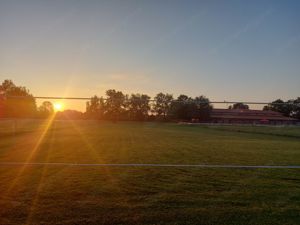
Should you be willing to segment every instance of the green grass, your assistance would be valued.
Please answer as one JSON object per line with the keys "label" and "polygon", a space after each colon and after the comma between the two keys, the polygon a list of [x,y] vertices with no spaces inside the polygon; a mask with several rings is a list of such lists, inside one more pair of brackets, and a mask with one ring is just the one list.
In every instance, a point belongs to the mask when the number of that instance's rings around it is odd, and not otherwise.
{"label": "green grass", "polygon": [[293,137],[300,138],[300,128],[295,126],[267,126],[259,125],[253,126],[233,125],[235,126],[230,125],[224,126],[207,126],[207,128],[219,129],[220,130],[238,132],[248,133],[265,134],[280,136]]}
{"label": "green grass", "polygon": [[[300,183],[299,170],[287,169],[254,169],[172,168],[140,168],[49,166],[0,166],[0,224],[205,224],[209,225],[214,224],[300,224]],[[54,121],[40,142],[44,130],[47,126],[43,121],[17,121],[16,127],[10,121],[0,122],[0,162],[58,162],[81,163],[156,163],[179,164],[222,164],[245,165],[300,165],[300,127],[288,127],[206,126],[197,126],[170,124],[142,123],[115,123],[88,121]]]}

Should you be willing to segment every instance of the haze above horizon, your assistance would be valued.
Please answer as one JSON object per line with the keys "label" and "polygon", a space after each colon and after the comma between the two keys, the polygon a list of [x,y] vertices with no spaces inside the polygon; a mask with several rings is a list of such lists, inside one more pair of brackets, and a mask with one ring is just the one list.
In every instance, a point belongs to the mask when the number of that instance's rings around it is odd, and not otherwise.
{"label": "haze above horizon", "polygon": [[299,70],[300,48],[300,1],[283,1],[101,1],[7,1],[0,1],[0,79],[12,79],[16,84],[28,87],[33,95],[46,96],[81,96],[104,95],[105,90],[113,88],[129,93],[146,93],[153,97],[157,92],[167,92],[175,95],[186,94],[191,96],[204,95],[213,100],[254,101],[271,101],[277,98],[288,99],[298,97],[300,81]]}

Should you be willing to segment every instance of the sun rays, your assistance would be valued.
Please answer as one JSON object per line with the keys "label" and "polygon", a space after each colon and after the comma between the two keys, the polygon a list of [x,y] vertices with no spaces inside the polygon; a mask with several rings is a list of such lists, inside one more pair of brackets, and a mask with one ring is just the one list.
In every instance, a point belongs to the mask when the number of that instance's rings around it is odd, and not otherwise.
{"label": "sun rays", "polygon": [[[67,125],[68,129],[74,131],[77,137],[82,143],[83,145],[79,148],[86,150],[86,154],[90,154],[92,158],[96,160],[97,163],[105,163],[105,162],[100,156],[100,155],[95,148],[83,130],[76,123],[68,118],[67,117],[65,122]],[[42,190],[46,182],[45,175],[47,172],[47,166],[44,166],[41,173],[34,197],[31,204],[27,218],[25,225],[26,224],[31,224],[37,206],[39,201],[39,197]],[[120,188],[117,182],[118,181],[115,177],[111,175],[110,169],[105,167],[106,168],[102,168],[107,177],[114,186],[119,190],[120,190]],[[50,142],[51,146],[49,150],[50,151],[54,149],[53,148],[55,141],[57,141],[58,136],[53,136],[53,133],[52,133]],[[49,160],[50,153],[48,152],[46,159],[46,162],[50,161]],[[75,162],[76,163],[80,163],[80,158],[77,158]],[[54,125],[53,130],[54,128],[53,132],[56,132],[57,127]],[[44,138],[46,134],[42,136]],[[78,151],[76,154],[77,155]]]}
{"label": "sun rays", "polygon": [[[53,114],[40,126],[44,128],[38,136],[38,138],[33,148],[30,152],[25,161],[26,163],[30,162],[35,155],[37,151],[42,143],[46,135],[52,124],[55,117],[55,114]],[[22,166],[17,174],[10,184],[3,196],[5,196],[9,195],[12,190],[13,189],[24,172],[26,168],[26,166]],[[29,138],[33,138],[35,137],[31,137]]]}
{"label": "sun rays", "polygon": [[[21,143],[23,140],[18,139],[17,144],[13,150],[23,149],[26,146],[31,146],[31,150],[29,151],[24,150],[27,155],[20,158],[19,161],[24,163],[37,162],[50,162],[54,159],[59,160],[62,155],[59,155],[59,158],[53,158],[53,152],[57,147],[57,142],[60,138],[57,132],[60,128],[60,122],[55,122],[55,118],[56,112],[53,115],[39,125],[35,132],[27,133],[26,137],[23,141],[26,140],[26,144]],[[89,155],[90,161],[93,161],[97,163],[107,163],[100,154],[99,149],[96,149],[95,143],[89,138],[84,129],[76,122],[66,118],[62,126],[71,132],[75,139],[79,141],[78,146],[74,151],[79,151],[75,154],[77,157],[74,163],[81,163],[82,159],[80,157],[81,154]],[[37,168],[42,171],[36,171],[38,175],[35,181],[35,185],[32,198],[28,208],[26,223],[23,224],[31,224],[34,218],[40,199],[41,193],[47,184],[47,176],[49,167],[47,165]],[[27,184],[27,179],[33,179],[32,177],[28,177],[28,173],[26,172],[29,167],[24,165],[17,170],[14,178],[8,183],[8,187],[1,197],[10,199],[11,196],[19,193],[20,191],[17,187],[21,187]],[[120,186],[118,180],[111,173],[110,168],[102,168],[102,170],[110,182],[116,189],[120,190]],[[65,145],[62,149],[64,154],[68,154],[71,150]],[[13,151],[8,154],[15,154],[15,151]],[[43,151],[43,154],[40,154],[39,151]],[[43,143],[49,143],[46,145]],[[42,144],[43,148],[40,148]]]}
{"label": "sun rays", "polygon": [[[99,163],[105,163],[105,161],[101,158],[99,154],[91,143],[88,139],[88,138],[85,134],[81,129],[80,127],[76,125],[76,124],[73,120],[67,119],[68,122],[77,133],[78,135],[85,145],[86,149],[89,150],[89,155],[90,153],[95,160],[96,158],[96,162]],[[109,169],[110,168],[104,168],[105,171],[107,175],[111,180],[113,183],[115,180],[111,175]]]}
{"label": "sun rays", "polygon": [[[48,167],[43,165],[42,170],[39,180],[36,190],[35,195],[31,203],[31,204],[27,218],[27,220],[25,224],[31,224],[32,217],[35,211],[35,209],[39,200],[40,193],[42,190],[45,183],[45,177],[47,170]],[[54,122],[54,127],[51,133],[50,140],[50,145],[46,154],[47,154],[46,157],[45,162],[49,162],[50,154],[53,149],[54,144],[56,137],[56,131],[55,129],[56,127]]]}

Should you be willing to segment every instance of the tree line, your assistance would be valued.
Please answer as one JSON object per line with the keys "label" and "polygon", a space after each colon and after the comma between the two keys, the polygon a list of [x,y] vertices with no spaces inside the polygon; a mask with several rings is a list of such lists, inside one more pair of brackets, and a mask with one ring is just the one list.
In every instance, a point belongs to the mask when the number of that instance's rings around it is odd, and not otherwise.
{"label": "tree line", "polygon": [[[90,100],[86,102],[86,111],[82,113],[75,110],[67,110],[57,113],[56,117],[63,118],[64,116],[79,119],[87,119],[110,120],[114,121],[123,120],[132,120],[143,121],[147,120],[170,121],[190,121],[209,122],[211,113],[213,107],[208,98],[202,95],[194,98],[182,94],[175,98],[170,93],[159,93],[152,99],[146,94],[133,94],[129,95],[125,94],[121,91],[110,89],[105,92],[105,97],[92,96]],[[27,118],[46,118],[54,114],[54,109],[51,101],[45,101],[38,107],[34,97],[26,87],[16,85],[10,80],[4,80],[0,86],[0,117]],[[282,113],[283,115],[295,118],[300,119],[300,97],[293,100],[284,101],[280,99],[274,101],[268,105],[264,106],[263,110],[270,110]],[[249,109],[249,106],[243,103],[236,103],[228,107],[231,109]],[[11,99],[9,96],[15,96]]]}
{"label": "tree line", "polygon": [[[300,97],[297,97],[299,98],[289,100],[287,101],[286,102],[280,99],[278,99],[272,102],[273,103],[266,106],[264,106],[263,110],[270,110],[274,111],[279,112],[285,116],[295,118],[300,120]],[[286,104],[283,104],[284,103]]]}
{"label": "tree line", "polygon": [[194,98],[189,97],[185,95],[181,95],[175,100],[172,94],[164,93],[158,93],[150,103],[150,96],[143,94],[136,94],[126,95],[119,91],[112,89],[106,91],[106,96],[104,97],[93,96],[90,101],[87,102],[86,107],[86,118],[116,120],[137,120],[139,121],[155,119],[163,121],[172,120],[184,120],[188,121],[192,119],[202,121],[208,121],[212,107],[213,106],[209,103],[209,99],[204,96],[201,96]]}

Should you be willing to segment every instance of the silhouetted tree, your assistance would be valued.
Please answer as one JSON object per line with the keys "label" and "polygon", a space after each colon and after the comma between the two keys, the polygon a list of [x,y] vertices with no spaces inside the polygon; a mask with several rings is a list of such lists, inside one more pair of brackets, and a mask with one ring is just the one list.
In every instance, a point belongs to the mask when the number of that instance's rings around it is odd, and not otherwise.
{"label": "silhouetted tree", "polygon": [[229,109],[242,109],[246,110],[250,108],[249,107],[247,104],[241,103],[236,103],[231,106],[229,106]]}
{"label": "silhouetted tree", "polygon": [[296,98],[298,99],[293,100],[293,99],[286,101],[286,102],[280,99],[278,99],[274,101],[270,104],[266,106],[264,106],[263,110],[270,110],[274,111],[279,112],[285,116],[294,117],[292,118],[300,119],[300,97]]}
{"label": "silhouetted tree", "polygon": [[193,118],[197,117],[197,106],[194,100],[193,99],[185,95],[180,95],[177,99],[172,102],[170,111],[172,116],[172,118],[179,120],[190,120]]}
{"label": "silhouetted tree", "polygon": [[190,120],[195,119],[198,121],[207,121],[209,120],[212,107],[209,102],[209,99],[204,96],[199,96],[194,99],[185,95],[180,95],[177,99],[172,102],[171,107],[172,118],[180,120]]}
{"label": "silhouetted tree", "polygon": [[107,90],[106,93],[107,98],[105,104],[105,116],[110,119],[111,119],[114,121],[119,120],[122,115],[123,114],[124,114],[126,103],[126,97],[121,91],[117,91],[113,89],[109,89],[111,90]]}
{"label": "silhouetted tree", "polygon": [[288,102],[284,102],[283,100],[279,99],[277,99],[270,104],[264,107],[263,110],[270,110],[282,113],[285,116],[291,116],[291,114],[293,110],[293,105],[291,104],[286,104],[289,103],[293,103],[293,100],[289,100]]}
{"label": "silhouetted tree", "polygon": [[102,119],[104,118],[105,108],[105,103],[103,97],[98,98],[96,95],[92,97],[90,101],[86,103],[86,115],[88,118],[95,119]]}
{"label": "silhouetted tree", "polygon": [[53,103],[52,105],[52,103],[48,101],[44,101],[38,109],[38,113],[39,117],[44,118],[48,117],[54,113]]}
{"label": "silhouetted tree", "polygon": [[200,121],[208,121],[210,118],[211,111],[212,109],[212,105],[210,105],[209,100],[208,98],[202,95],[202,96],[197,97],[195,98],[195,102],[197,106],[197,115],[196,119],[198,119]]}
{"label": "silhouetted tree", "polygon": [[173,99],[173,95],[166,93],[167,94],[162,93],[158,93],[154,98],[153,110],[159,118],[162,115],[164,118],[165,120],[170,110]]}
{"label": "silhouetted tree", "polygon": [[148,116],[148,112],[150,109],[150,107],[149,102],[150,98],[148,95],[142,94],[132,94],[130,98],[128,100],[127,106],[129,117],[130,119],[139,120],[143,120]]}
{"label": "silhouetted tree", "polygon": [[[8,117],[31,117],[35,116],[37,111],[36,108],[36,103],[34,98],[25,87],[17,86],[10,80],[5,80],[0,86],[0,93],[5,96],[6,96],[1,102],[3,110],[3,116]],[[14,96],[14,98],[13,98],[9,96]]]}
{"label": "silhouetted tree", "polygon": [[294,103],[293,108],[291,114],[291,116],[299,120],[300,120],[300,97],[296,98],[298,99],[293,100],[293,105]]}
{"label": "silhouetted tree", "polygon": [[5,102],[6,98],[5,97],[4,92],[0,92],[0,118],[4,117]]}

